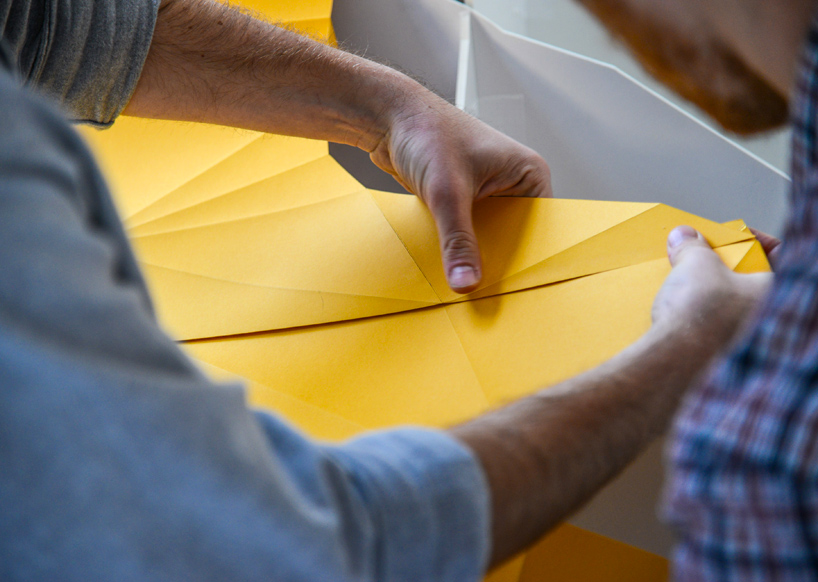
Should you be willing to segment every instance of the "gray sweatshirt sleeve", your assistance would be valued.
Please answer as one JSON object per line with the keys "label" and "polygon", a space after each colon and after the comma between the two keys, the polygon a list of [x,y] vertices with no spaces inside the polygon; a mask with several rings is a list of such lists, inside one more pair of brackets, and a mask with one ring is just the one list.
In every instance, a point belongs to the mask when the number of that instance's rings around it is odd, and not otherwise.
{"label": "gray sweatshirt sleeve", "polygon": [[70,118],[99,125],[109,125],[123,109],[131,97],[147,55],[157,15],[159,0],[0,0],[0,34],[25,84],[60,104]]}

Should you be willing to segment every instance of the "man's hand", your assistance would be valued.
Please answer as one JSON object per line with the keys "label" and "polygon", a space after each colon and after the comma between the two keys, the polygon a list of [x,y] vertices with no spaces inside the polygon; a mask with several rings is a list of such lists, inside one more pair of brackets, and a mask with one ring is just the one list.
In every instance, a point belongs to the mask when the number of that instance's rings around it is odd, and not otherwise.
{"label": "man's hand", "polygon": [[126,114],[138,116],[214,123],[262,131],[351,144],[370,152],[374,162],[426,202],[437,223],[447,277],[453,289],[464,293],[476,287],[481,275],[480,257],[470,215],[473,201],[491,195],[524,196],[551,196],[549,168],[539,155],[452,106],[410,78],[390,68],[344,52],[261,21],[211,0],[163,0],[148,57]]}
{"label": "man's hand", "polygon": [[[690,227],[682,226],[673,230],[668,237],[668,255],[673,269],[660,290],[653,304],[653,317],[655,324],[682,327],[694,327],[709,335],[711,341],[725,342],[729,340],[768,289],[772,279],[772,273],[738,274],[727,268],[701,235]],[[777,247],[777,240],[760,232],[765,238],[765,251],[770,252]]]}
{"label": "man's hand", "polygon": [[[685,391],[732,336],[770,284],[771,274],[738,275],[729,270],[697,231],[685,226],[672,231],[668,241],[668,252],[673,268],[653,305],[654,325],[639,341],[599,367],[451,430],[452,434],[472,449],[485,470],[492,496],[492,564],[499,564],[531,543],[578,508],[665,429]],[[765,250],[777,246],[767,243]]]}
{"label": "man's hand", "polygon": [[481,258],[472,223],[472,206],[474,201],[490,196],[551,197],[550,170],[545,161],[533,151],[427,92],[419,92],[414,99],[402,99],[394,111],[389,130],[370,154],[375,164],[391,174],[409,191],[419,196],[430,209],[436,222],[446,276],[453,290],[464,293],[474,290],[481,278]]}

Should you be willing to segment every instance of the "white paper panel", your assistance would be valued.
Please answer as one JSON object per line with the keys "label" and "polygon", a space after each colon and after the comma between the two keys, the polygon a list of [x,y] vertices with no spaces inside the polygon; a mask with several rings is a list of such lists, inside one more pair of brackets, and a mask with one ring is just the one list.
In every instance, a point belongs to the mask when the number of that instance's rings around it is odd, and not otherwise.
{"label": "white paper panel", "polygon": [[384,61],[419,78],[449,101],[454,102],[455,95],[459,42],[460,14],[471,9],[453,0],[335,0],[332,17],[337,37],[342,46],[376,60]]}
{"label": "white paper panel", "polygon": [[748,223],[769,232],[779,232],[786,209],[786,192],[790,183],[784,175],[736,146],[612,67],[503,31],[484,18],[474,14],[470,46],[475,54],[478,114],[484,121],[513,132],[518,125],[513,110],[524,98],[525,134],[512,135],[541,153],[551,165],[556,197],[662,202],[720,222],[742,217]]}

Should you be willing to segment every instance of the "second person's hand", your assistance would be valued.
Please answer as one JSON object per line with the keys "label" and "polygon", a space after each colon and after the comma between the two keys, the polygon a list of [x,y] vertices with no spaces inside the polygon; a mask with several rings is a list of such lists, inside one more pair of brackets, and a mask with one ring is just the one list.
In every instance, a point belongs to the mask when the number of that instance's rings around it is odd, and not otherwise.
{"label": "second person's hand", "polygon": [[653,319],[655,325],[667,325],[687,329],[701,337],[702,341],[713,343],[714,351],[730,340],[767,291],[772,281],[772,273],[737,274],[730,270],[712,249],[700,233],[688,226],[680,226],[672,231],[668,238],[668,255],[673,269],[657,295],[653,305]]}

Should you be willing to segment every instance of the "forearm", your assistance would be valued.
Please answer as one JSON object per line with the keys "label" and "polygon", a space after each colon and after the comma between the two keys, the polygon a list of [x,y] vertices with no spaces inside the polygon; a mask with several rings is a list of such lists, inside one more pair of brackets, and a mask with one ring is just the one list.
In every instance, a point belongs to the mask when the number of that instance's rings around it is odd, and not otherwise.
{"label": "forearm", "polygon": [[215,123],[267,132],[346,143],[372,151],[388,129],[392,111],[410,111],[415,102],[433,97],[416,82],[390,68],[341,51],[256,19],[219,3],[208,0],[165,0],[160,9],[152,44],[137,87],[125,113],[136,116]]}
{"label": "forearm", "polygon": [[725,340],[714,336],[704,342],[688,328],[669,327],[655,327],[638,342],[602,366],[452,430],[453,435],[468,445],[478,456],[486,474],[492,494],[493,517],[492,536],[493,541],[492,564],[496,565],[526,547],[573,512],[628,463],[666,427],[685,389],[701,371]]}

